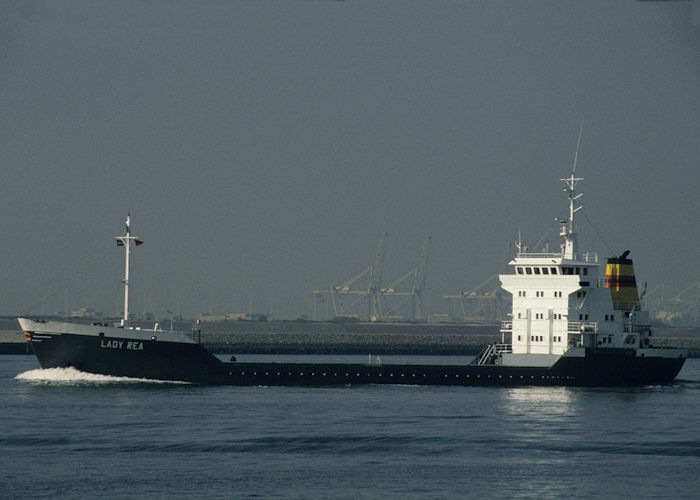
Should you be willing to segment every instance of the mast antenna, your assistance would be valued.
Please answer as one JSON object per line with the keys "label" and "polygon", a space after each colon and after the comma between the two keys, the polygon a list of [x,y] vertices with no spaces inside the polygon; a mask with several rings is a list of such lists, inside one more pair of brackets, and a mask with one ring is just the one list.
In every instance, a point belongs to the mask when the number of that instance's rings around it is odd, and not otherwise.
{"label": "mast antenna", "polygon": [[574,161],[573,166],[573,172],[571,173],[575,174],[576,167],[582,134],[583,127],[584,123],[583,118],[581,121],[577,144]]}
{"label": "mast antenna", "polygon": [[576,233],[574,219],[574,214],[582,208],[582,205],[576,206],[575,202],[584,194],[582,193],[576,194],[576,184],[583,179],[575,177],[575,172],[580,145],[583,127],[583,119],[581,122],[574,161],[572,172],[569,178],[559,180],[565,184],[564,191],[568,194],[569,208],[569,215],[567,220],[560,220],[561,225],[560,232],[560,236],[562,243],[562,257],[574,260],[577,250]]}

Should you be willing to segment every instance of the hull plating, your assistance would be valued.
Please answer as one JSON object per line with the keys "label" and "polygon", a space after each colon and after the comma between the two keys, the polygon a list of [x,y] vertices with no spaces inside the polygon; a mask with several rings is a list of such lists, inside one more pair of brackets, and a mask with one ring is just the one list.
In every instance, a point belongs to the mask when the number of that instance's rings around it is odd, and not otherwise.
{"label": "hull plating", "polygon": [[199,344],[127,339],[68,334],[53,335],[45,333],[32,337],[31,344],[42,368],[73,367],[85,372],[118,376],[189,382],[199,384],[253,386],[305,386],[383,384],[427,385],[500,386],[620,386],[662,384],[672,383],[683,365],[685,357],[639,357],[622,354],[618,355],[602,354],[592,350],[584,357],[572,358],[562,357],[550,368],[518,366],[484,365],[480,366],[343,364],[335,363],[248,363],[222,362]]}

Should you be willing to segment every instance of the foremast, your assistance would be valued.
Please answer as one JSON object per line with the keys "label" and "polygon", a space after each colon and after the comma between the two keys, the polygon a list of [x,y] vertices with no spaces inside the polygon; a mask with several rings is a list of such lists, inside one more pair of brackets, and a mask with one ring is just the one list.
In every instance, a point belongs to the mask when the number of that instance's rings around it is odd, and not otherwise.
{"label": "foremast", "polygon": [[128,214],[126,220],[126,236],[116,236],[117,246],[125,246],[125,276],[122,282],[124,285],[124,310],[123,317],[121,320],[121,325],[127,327],[129,323],[129,312],[128,308],[129,302],[129,279],[130,257],[131,245],[134,244],[136,246],[141,245],[143,242],[136,237],[131,235],[130,228],[130,214]]}
{"label": "foremast", "polygon": [[579,148],[580,146],[582,127],[580,129],[572,171],[570,177],[559,180],[564,184],[564,191],[568,194],[569,210],[568,219],[558,219],[560,223],[560,229],[561,251],[563,259],[576,260],[578,250],[577,237],[574,216],[583,206],[582,205],[576,206],[576,202],[584,193],[576,193],[576,184],[584,179],[580,177],[576,177],[575,173]]}

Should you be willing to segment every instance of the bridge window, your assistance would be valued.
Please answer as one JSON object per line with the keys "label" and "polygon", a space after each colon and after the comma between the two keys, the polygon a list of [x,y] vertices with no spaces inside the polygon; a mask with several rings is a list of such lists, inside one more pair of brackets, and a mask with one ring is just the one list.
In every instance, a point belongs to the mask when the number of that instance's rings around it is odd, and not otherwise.
{"label": "bridge window", "polygon": [[545,275],[548,275],[549,273],[549,269],[547,267],[543,267],[542,269],[542,273]]}
{"label": "bridge window", "polygon": [[517,274],[521,275],[524,274],[523,268],[521,267],[517,267]]}
{"label": "bridge window", "polygon": [[536,275],[540,275],[540,268],[536,267],[534,269],[534,274]]}
{"label": "bridge window", "polygon": [[550,267],[550,270],[552,275],[556,275],[557,273],[557,268],[555,267]]}
{"label": "bridge window", "polygon": [[526,267],[525,270],[527,275],[531,275],[532,273],[532,268],[530,267]]}

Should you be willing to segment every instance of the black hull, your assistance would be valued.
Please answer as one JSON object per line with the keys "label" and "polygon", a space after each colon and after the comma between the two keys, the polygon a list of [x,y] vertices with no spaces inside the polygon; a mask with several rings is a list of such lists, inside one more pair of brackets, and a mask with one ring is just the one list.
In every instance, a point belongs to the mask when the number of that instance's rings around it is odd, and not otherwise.
{"label": "black hull", "polygon": [[126,343],[114,348],[104,348],[111,338],[68,334],[44,335],[30,342],[42,368],[74,367],[84,372],[114,376],[186,382],[207,385],[264,386],[331,386],[377,384],[473,386],[625,386],[667,384],[673,382],[685,362],[685,357],[637,357],[624,350],[613,355],[590,350],[585,357],[562,357],[551,367],[506,366],[498,365],[401,365],[314,363],[250,363],[222,362],[199,344],[174,342],[146,341],[135,343],[132,349],[126,349]]}

